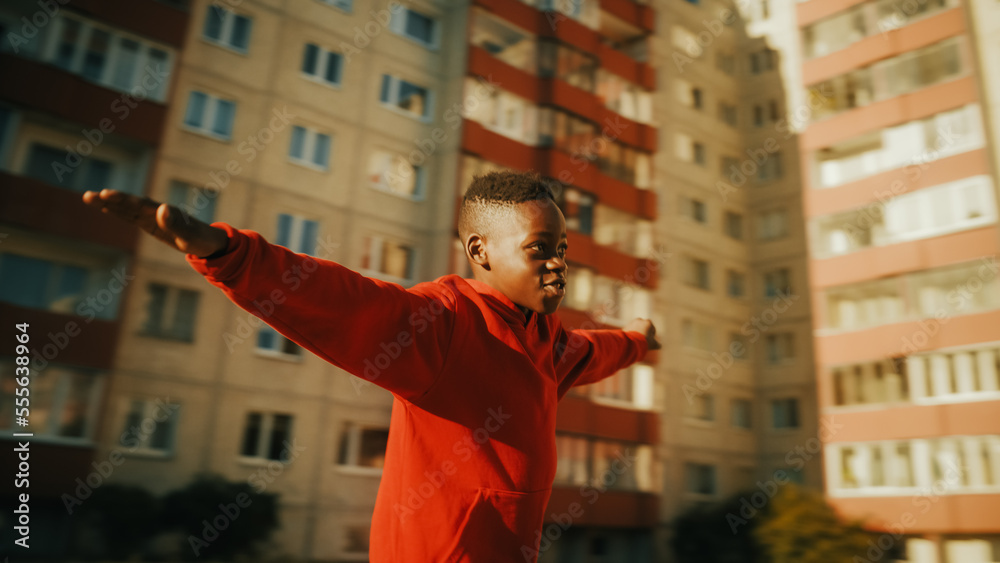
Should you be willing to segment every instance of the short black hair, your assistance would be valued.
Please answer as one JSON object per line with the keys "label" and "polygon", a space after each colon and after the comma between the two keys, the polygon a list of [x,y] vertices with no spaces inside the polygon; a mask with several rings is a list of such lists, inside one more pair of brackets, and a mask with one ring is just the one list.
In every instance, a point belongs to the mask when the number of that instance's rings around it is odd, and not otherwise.
{"label": "short black hair", "polygon": [[500,225],[508,219],[505,215],[513,211],[515,205],[530,201],[536,201],[547,204],[555,204],[556,197],[548,182],[535,171],[493,171],[482,175],[475,176],[463,198],[460,211],[458,224],[459,236],[464,244],[471,233],[478,233],[488,238]]}

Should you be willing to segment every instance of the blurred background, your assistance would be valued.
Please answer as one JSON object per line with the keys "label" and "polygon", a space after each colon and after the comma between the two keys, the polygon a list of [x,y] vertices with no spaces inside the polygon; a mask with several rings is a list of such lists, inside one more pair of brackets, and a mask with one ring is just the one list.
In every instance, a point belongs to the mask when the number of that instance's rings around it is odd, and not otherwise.
{"label": "blurred background", "polygon": [[[2,323],[0,427],[2,553],[12,560],[121,560],[367,561],[371,516],[385,452],[392,396],[314,357],[236,306],[189,267],[182,255],[137,230],[81,205],[83,190],[110,188],[173,203],[199,218],[257,231],[268,240],[406,286],[469,270],[456,235],[457,204],[473,176],[494,169],[533,169],[551,179],[569,226],[570,287],[559,314],[565,326],[620,326],[633,317],[653,318],[664,350],[596,385],[575,389],[558,406],[558,474],[536,553],[543,562],[829,561],[1000,562],[1000,304],[996,183],[1000,153],[1000,4],[993,0],[408,0],[6,0],[0,7],[0,312]],[[16,323],[30,323],[30,417],[16,411]],[[30,472],[19,469],[19,432],[30,432]],[[23,533],[15,527],[30,518],[30,549]]]}

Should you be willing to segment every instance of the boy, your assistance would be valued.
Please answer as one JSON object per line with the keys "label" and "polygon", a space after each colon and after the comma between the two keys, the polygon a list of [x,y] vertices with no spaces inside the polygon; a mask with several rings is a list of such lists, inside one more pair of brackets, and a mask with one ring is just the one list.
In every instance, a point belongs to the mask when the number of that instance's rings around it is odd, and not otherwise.
{"label": "boy", "polygon": [[[596,382],[641,359],[649,349],[659,348],[651,322],[637,318],[621,330],[565,331],[554,313],[566,293],[566,222],[551,193],[537,175],[502,171],[475,178],[462,202],[458,230],[474,273],[474,280],[450,275],[409,288],[365,277],[342,266],[267,243],[259,234],[220,222],[206,225],[167,205],[107,190],[83,194],[84,202],[128,219],[184,253],[190,265],[241,307],[258,316],[281,333],[326,360],[393,393],[394,397],[385,463],[371,527],[371,562],[501,562],[536,561],[538,536],[556,469],[555,426],[557,401],[573,386]],[[287,276],[291,272],[311,272],[306,276]]]}

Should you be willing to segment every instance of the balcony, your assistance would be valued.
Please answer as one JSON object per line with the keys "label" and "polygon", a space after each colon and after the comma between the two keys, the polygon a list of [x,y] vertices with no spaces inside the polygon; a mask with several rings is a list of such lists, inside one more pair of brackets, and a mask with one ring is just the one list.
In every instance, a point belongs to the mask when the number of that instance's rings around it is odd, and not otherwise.
{"label": "balcony", "polygon": [[576,186],[597,196],[599,202],[645,219],[656,220],[656,194],[650,190],[644,190],[614,179],[602,173],[595,164],[584,163],[582,170],[580,164],[571,161],[571,156],[557,150],[529,146],[489,130],[477,122],[465,120],[463,130],[462,149],[469,153],[510,168],[534,170],[558,180],[564,184]]}
{"label": "balcony", "polygon": [[[557,78],[542,78],[508,64],[491,55],[483,47],[471,46],[469,61],[469,73],[502,85],[502,89],[537,104],[552,104],[568,110],[596,124],[607,131],[608,136],[644,151],[652,153],[656,152],[658,144],[657,130],[649,125],[632,120],[607,108],[598,96]],[[632,68],[625,64],[609,68],[625,78],[620,69],[633,68],[636,76],[656,82],[652,71],[643,71],[649,67],[639,65],[627,57],[606,47],[604,52],[610,52],[612,57],[623,57],[634,64]]]}
{"label": "balcony", "polygon": [[75,240],[90,242],[118,249],[130,253],[135,251],[138,229],[122,221],[109,218],[105,213],[85,205],[82,201],[80,193],[53,186],[34,179],[0,172],[0,222]]}
{"label": "balcony", "polygon": [[32,343],[33,365],[54,363],[65,364],[101,369],[111,369],[117,343],[119,325],[118,321],[86,317],[24,307],[5,302],[0,302],[0,316],[10,321],[1,330],[8,342],[15,342],[15,323],[28,322]]}
{"label": "balcony", "polygon": [[0,98],[72,122],[81,124],[90,129],[98,129],[135,140],[148,145],[159,145],[165,125],[167,109],[165,105],[147,100],[139,101],[128,98],[128,103],[124,101],[128,95],[100,86],[50,65],[26,59],[10,54],[0,54],[0,76],[32,77],[28,81],[0,81]]}
{"label": "balcony", "polygon": [[189,13],[155,0],[73,0],[72,5],[97,19],[102,20],[152,39],[166,43],[179,49],[183,44],[190,16]]}

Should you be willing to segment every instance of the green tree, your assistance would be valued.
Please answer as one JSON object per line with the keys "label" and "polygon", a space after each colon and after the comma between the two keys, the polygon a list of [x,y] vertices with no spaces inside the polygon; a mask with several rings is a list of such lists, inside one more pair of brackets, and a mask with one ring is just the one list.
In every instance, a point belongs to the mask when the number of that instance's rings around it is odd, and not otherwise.
{"label": "green tree", "polygon": [[825,563],[837,561],[850,562],[857,556],[864,558],[872,536],[863,529],[860,522],[845,522],[819,492],[789,484],[781,487],[771,500],[762,518],[753,531],[756,542],[765,554],[767,563]]}
{"label": "green tree", "polygon": [[845,522],[818,492],[787,483],[768,490],[764,488],[740,492],[718,503],[696,506],[682,513],[675,521],[671,546],[679,563],[804,563],[853,562],[855,555],[864,560],[873,536],[863,530],[860,522]]}

